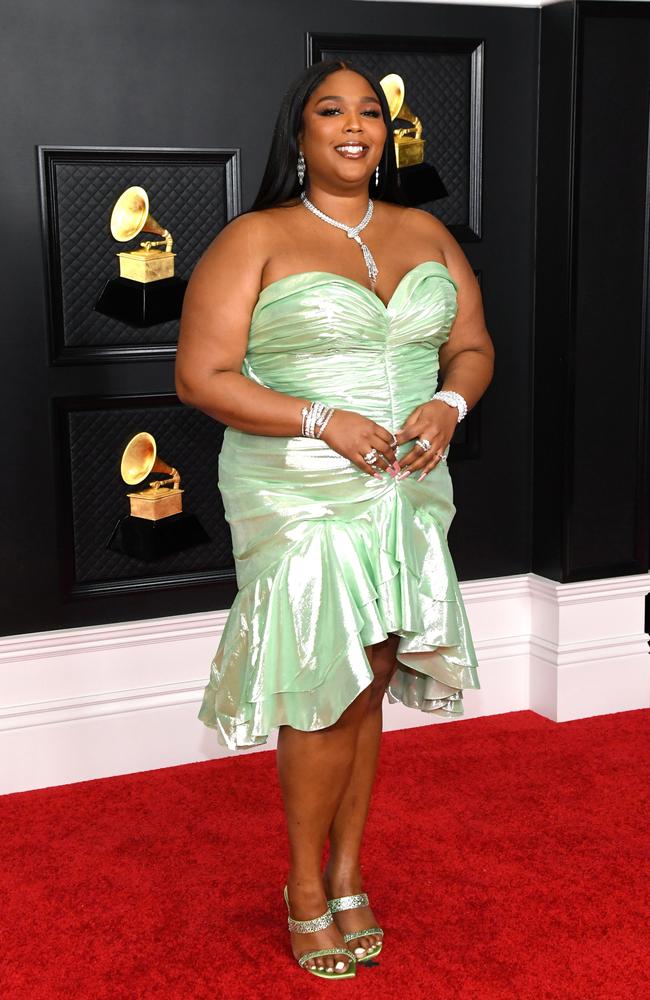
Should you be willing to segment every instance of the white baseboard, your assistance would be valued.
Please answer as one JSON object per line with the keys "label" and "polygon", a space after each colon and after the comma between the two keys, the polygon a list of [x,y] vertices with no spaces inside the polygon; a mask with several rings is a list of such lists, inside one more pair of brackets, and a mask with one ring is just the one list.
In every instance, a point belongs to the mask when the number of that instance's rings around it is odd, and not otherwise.
{"label": "white baseboard", "polygon": [[[0,637],[0,794],[174,765],[232,755],[196,717],[227,613],[223,611],[14,636]],[[479,660],[480,689],[464,692],[465,718],[530,709],[558,722],[650,706],[650,658],[644,624],[644,598],[650,590],[650,575],[644,574],[560,585],[531,573],[460,583]],[[385,702],[384,730],[453,722]],[[263,747],[236,752],[242,755],[276,748],[276,730]]]}

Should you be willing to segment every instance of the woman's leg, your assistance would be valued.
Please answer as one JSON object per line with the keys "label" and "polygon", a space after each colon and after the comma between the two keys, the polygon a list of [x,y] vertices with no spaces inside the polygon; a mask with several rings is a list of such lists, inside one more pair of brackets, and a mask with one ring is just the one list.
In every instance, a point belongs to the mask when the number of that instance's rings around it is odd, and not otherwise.
{"label": "woman's leg", "polygon": [[[370,691],[366,712],[360,723],[353,768],[330,829],[330,850],[324,878],[324,883],[328,898],[356,894],[363,891],[360,864],[361,843],[377,766],[382,728],[382,708],[383,698],[390,679],[396,667],[396,653],[399,637],[391,633],[386,640],[373,646],[371,663],[375,679]],[[377,926],[377,922],[370,907],[335,913],[336,922],[343,934],[356,928]],[[351,940],[347,946],[361,958],[367,949],[380,940],[380,936],[371,935]]]}
{"label": "woman's leg", "polygon": [[[333,725],[321,730],[306,732],[284,725],[279,729],[276,759],[286,815],[290,850],[290,871],[287,881],[291,916],[298,920],[311,919],[327,912],[327,900],[321,872],[324,846],[331,823],[349,779],[355,756],[359,727],[366,714],[371,694],[367,687],[347,708]],[[326,929],[307,934],[291,933],[292,953],[297,959],[303,952],[331,947],[347,947],[335,923]],[[312,967],[347,970],[350,960],[346,955],[318,956],[307,963]]]}

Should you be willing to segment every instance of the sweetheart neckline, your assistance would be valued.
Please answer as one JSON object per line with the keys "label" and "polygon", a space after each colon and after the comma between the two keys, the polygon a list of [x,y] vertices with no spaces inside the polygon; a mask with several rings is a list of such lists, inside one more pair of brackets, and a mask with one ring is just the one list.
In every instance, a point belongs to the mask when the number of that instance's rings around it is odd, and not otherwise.
{"label": "sweetheart neckline", "polygon": [[274,280],[264,287],[260,292],[255,308],[256,309],[264,293],[275,286],[292,278],[303,277],[311,275],[321,275],[352,284],[359,289],[369,294],[385,312],[388,312],[393,301],[405,280],[417,270],[425,266],[436,265],[444,269],[456,290],[458,287],[445,264],[435,259],[421,262],[410,269],[400,278],[387,304],[373,291],[356,280],[334,272],[315,270],[311,270],[293,273]]}

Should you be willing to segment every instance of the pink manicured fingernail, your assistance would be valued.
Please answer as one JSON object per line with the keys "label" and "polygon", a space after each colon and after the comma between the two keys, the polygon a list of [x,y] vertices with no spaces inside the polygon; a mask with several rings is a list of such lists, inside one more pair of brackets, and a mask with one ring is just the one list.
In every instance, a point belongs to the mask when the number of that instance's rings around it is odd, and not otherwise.
{"label": "pink manicured fingernail", "polygon": [[407,470],[400,472],[396,477],[396,478],[401,480],[407,477],[411,474],[411,470]]}
{"label": "pink manicured fingernail", "polygon": [[393,463],[392,467],[398,472],[401,471],[401,468],[398,461],[397,460]]}
{"label": "pink manicured fingernail", "polygon": [[417,481],[419,482],[428,474],[425,472],[423,472],[421,476],[418,477]]}
{"label": "pink manicured fingernail", "polygon": [[380,479],[381,481],[382,477],[381,474],[377,473],[373,473],[372,475],[376,478]]}

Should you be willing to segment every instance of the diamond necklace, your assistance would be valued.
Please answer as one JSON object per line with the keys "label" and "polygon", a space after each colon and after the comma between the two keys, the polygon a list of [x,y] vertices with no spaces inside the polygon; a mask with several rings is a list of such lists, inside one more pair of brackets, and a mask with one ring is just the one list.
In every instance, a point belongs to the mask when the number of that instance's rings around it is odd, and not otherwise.
{"label": "diamond necklace", "polygon": [[313,205],[304,191],[299,195],[305,207],[322,220],[338,228],[346,231],[348,238],[354,239],[361,247],[373,290],[379,272],[372,255],[369,249],[359,236],[359,232],[365,228],[372,218],[374,207],[373,201],[369,198],[368,208],[361,222],[356,226],[350,227],[328,216]]}

